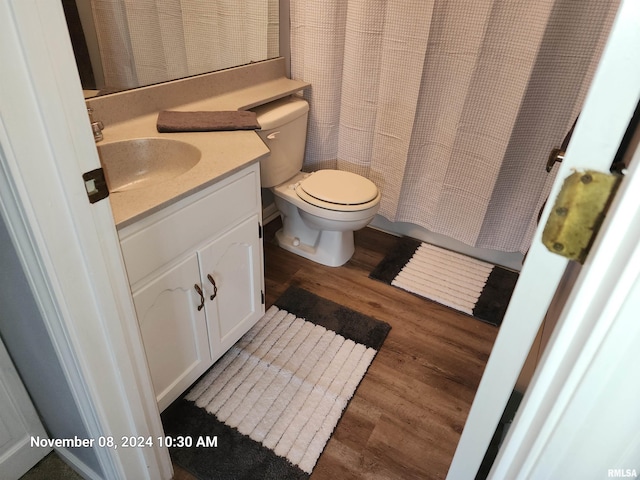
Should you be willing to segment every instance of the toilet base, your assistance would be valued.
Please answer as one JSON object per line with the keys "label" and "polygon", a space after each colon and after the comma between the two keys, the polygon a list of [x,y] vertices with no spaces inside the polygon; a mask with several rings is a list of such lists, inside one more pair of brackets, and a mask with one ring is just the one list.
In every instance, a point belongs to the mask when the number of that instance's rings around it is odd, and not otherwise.
{"label": "toilet base", "polygon": [[283,228],[276,232],[276,239],[280,247],[286,250],[320,264],[332,267],[338,267],[343,265],[352,257],[355,250],[353,231],[347,231],[343,232],[335,231],[321,231],[314,245],[309,245],[302,242],[299,238],[290,236],[285,233]]}
{"label": "toilet base", "polygon": [[282,218],[282,229],[276,233],[276,239],[280,247],[320,264],[333,267],[342,266],[351,258],[355,250],[354,243],[354,231],[364,228],[374,217],[379,207],[379,203],[360,211],[340,211],[324,209],[310,204],[299,198],[291,184],[304,178],[304,174],[300,173],[297,177],[292,178],[289,182],[273,188],[274,200]]}

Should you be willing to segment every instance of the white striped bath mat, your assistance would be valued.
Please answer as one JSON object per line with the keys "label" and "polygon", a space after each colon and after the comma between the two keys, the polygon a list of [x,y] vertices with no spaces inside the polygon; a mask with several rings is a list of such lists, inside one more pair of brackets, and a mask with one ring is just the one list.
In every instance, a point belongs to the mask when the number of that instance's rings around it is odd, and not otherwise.
{"label": "white striped bath mat", "polygon": [[495,265],[406,237],[400,239],[395,247],[371,273],[371,277],[457,310],[494,325],[499,326],[503,318],[518,277],[517,273]]}
{"label": "white striped bath mat", "polygon": [[[271,478],[275,479],[308,478],[350,400],[390,329],[389,325],[340,306],[298,288],[291,287],[250,331],[212,367],[186,395],[181,413],[173,414],[182,425],[176,433],[170,425],[171,435],[202,436],[202,424],[209,425],[207,436],[218,435],[216,451],[204,452],[203,458],[194,460],[194,451],[172,452],[175,461],[202,478]],[[221,446],[224,441],[232,447]],[[185,429],[184,424],[195,424]]]}

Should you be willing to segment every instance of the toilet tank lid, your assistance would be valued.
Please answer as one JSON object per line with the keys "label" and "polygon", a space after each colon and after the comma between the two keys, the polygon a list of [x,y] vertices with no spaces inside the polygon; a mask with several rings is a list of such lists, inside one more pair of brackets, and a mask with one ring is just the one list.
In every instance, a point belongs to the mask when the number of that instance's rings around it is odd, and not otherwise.
{"label": "toilet tank lid", "polygon": [[296,119],[305,114],[309,111],[309,105],[304,99],[294,96],[290,96],[250,109],[257,114],[257,118],[262,130],[269,130],[280,127]]}

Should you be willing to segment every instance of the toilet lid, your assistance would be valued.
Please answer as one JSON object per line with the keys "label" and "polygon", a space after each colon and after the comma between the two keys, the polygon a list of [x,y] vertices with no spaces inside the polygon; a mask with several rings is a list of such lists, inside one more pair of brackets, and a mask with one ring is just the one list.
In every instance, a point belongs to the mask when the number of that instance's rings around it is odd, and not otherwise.
{"label": "toilet lid", "polygon": [[359,175],[347,171],[329,170],[320,170],[311,174],[298,185],[298,188],[311,197],[315,198],[323,202],[339,205],[359,205],[367,203],[375,199],[379,194],[377,187],[373,182]]}

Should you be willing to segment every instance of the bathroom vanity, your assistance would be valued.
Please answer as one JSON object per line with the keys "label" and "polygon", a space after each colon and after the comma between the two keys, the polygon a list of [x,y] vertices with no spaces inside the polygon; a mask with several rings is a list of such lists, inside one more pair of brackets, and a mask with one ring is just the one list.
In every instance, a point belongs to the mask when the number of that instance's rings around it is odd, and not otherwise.
{"label": "bathroom vanity", "polygon": [[[264,288],[262,234],[262,212],[259,161],[270,153],[255,131],[157,133],[156,122],[159,111],[243,110],[295,93],[309,85],[285,78],[283,59],[252,65],[93,99],[87,102],[95,120],[104,123],[103,138],[97,145],[110,192],[109,197],[157,402],[161,412],[175,400],[264,315]],[[136,178],[137,171],[144,171],[143,178]]]}
{"label": "bathroom vanity", "polygon": [[264,291],[261,234],[261,207],[258,163],[254,163],[205,189],[119,231],[123,256],[159,408],[163,410],[201,375],[247,331],[264,313]]}

